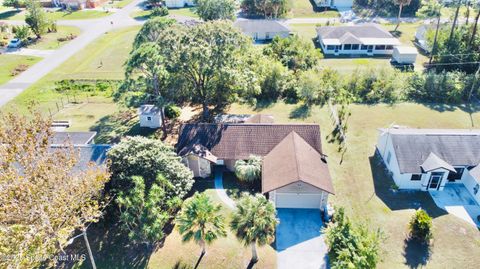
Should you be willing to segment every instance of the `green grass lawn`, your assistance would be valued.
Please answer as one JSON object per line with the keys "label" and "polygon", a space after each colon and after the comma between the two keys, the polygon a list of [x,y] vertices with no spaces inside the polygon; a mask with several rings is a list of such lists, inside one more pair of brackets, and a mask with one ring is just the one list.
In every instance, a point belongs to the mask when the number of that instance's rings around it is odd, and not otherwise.
{"label": "green grass lawn", "polygon": [[78,94],[77,98],[85,102],[88,95],[89,104],[85,106],[71,105],[71,107],[66,109],[60,107],[61,111],[57,114],[58,106],[61,102],[61,96],[66,103],[66,97],[54,89],[55,82],[64,79],[86,79],[90,80],[101,79],[106,79],[121,80],[124,76],[123,64],[128,56],[132,45],[133,40],[140,27],[130,27],[119,30],[110,32],[101,37],[73,56],[45,77],[18,96],[3,108],[3,110],[10,110],[14,109],[22,112],[26,111],[28,104],[33,100],[39,103],[39,108],[48,115],[51,111],[55,118],[60,118],[64,119],[69,118],[74,119],[72,128],[76,130],[82,130],[86,131],[98,124],[100,119],[106,116],[117,112],[119,108],[108,95],[85,93]]}
{"label": "green grass lawn", "polygon": [[196,9],[193,7],[185,7],[187,8],[169,9],[169,15],[174,15],[190,17],[195,18],[199,18],[197,14],[195,14],[194,10]]}
{"label": "green grass lawn", "polygon": [[132,2],[134,0],[121,0],[119,1],[110,1],[108,6],[107,4],[107,7],[111,7],[120,9],[126,6]]}
{"label": "green grass lawn", "polygon": [[43,58],[30,56],[14,55],[0,55],[0,85],[1,85],[7,82],[14,77],[12,75],[11,73],[17,66],[22,65],[32,66],[33,65],[42,59]]}
{"label": "green grass lawn", "polygon": [[373,68],[373,69],[388,68],[392,68],[390,62],[390,58],[377,58],[369,57],[367,58],[324,58],[319,61],[319,66],[325,68],[330,68],[336,70],[341,73],[350,73],[358,69]]}
{"label": "green grass lawn", "polygon": [[120,79],[124,79],[124,64],[132,48],[132,44],[135,37],[141,26],[135,26],[109,32],[93,42],[64,63],[49,76],[56,79]]}
{"label": "green grass lawn", "polygon": [[290,16],[297,18],[335,18],[339,17],[339,15],[338,11],[334,10],[326,10],[314,9],[314,8],[309,0],[296,0],[291,2],[293,2],[293,3]]}
{"label": "green grass lawn", "polygon": [[151,10],[137,10],[139,11],[135,11],[130,14],[129,13],[130,17],[131,17],[138,20],[146,20],[150,18],[151,16]]}
{"label": "green grass lawn", "polygon": [[[76,20],[89,19],[100,18],[110,15],[112,14],[104,11],[94,10],[87,10],[75,11],[70,13],[63,11],[58,11],[46,12],[47,16],[50,20]],[[25,10],[18,11],[14,9],[9,9],[0,13],[0,20],[25,20]]]}
{"label": "green grass lawn", "polygon": [[58,41],[58,38],[63,38],[72,35],[78,36],[82,32],[79,28],[71,26],[58,26],[58,31],[53,33],[49,33],[45,35],[39,40],[27,46],[31,49],[52,50],[57,49],[70,41],[64,41],[62,42]]}
{"label": "green grass lawn", "polygon": [[351,105],[352,116],[349,121],[347,136],[347,151],[341,165],[337,145],[329,143],[326,138],[333,130],[328,108],[313,108],[310,115],[302,120],[291,117],[297,106],[279,103],[262,110],[255,111],[250,107],[242,105],[232,105],[229,112],[242,114],[255,113],[273,114],[276,122],[307,122],[316,123],[321,126],[324,151],[327,155],[336,193],[329,201],[335,205],[344,206],[349,214],[359,221],[368,221],[368,226],[372,228],[380,227],[385,233],[386,239],[382,246],[381,262],[377,268],[418,268],[422,266],[417,257],[422,257],[420,247],[405,244],[408,222],[416,207],[421,206],[434,216],[434,244],[426,268],[475,268],[480,261],[478,250],[480,246],[480,234],[477,229],[437,208],[427,193],[421,192],[395,194],[387,189],[394,183],[384,172],[383,167],[374,156],[376,142],[378,135],[377,128],[385,128],[393,123],[410,127],[425,128],[472,128],[472,120],[476,129],[480,124],[480,113],[469,114],[460,108],[440,105],[434,106],[406,103],[394,105]]}

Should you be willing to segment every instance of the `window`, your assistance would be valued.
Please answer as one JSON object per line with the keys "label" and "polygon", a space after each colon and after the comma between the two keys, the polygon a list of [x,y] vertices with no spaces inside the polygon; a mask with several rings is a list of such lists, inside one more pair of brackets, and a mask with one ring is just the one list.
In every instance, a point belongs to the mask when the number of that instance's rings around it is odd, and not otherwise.
{"label": "window", "polygon": [[267,40],[270,39],[270,33],[268,32],[267,31],[265,35]]}
{"label": "window", "polygon": [[476,184],[474,188],[474,194],[475,196],[478,192],[480,188],[480,185],[478,184]]}
{"label": "window", "polygon": [[368,48],[368,46],[366,45],[361,45],[361,50],[367,50]]}
{"label": "window", "polygon": [[411,179],[411,181],[420,181],[422,177],[422,174],[412,174]]}
{"label": "window", "polygon": [[342,49],[347,50],[351,50],[352,48],[352,44],[344,44],[344,48]]}
{"label": "window", "polygon": [[393,50],[393,46],[391,45],[389,45],[385,47],[387,48],[385,49],[389,50]]}
{"label": "window", "polygon": [[461,179],[464,171],[464,168],[455,168],[456,172],[449,172],[448,177],[448,181],[452,181],[459,180]]}
{"label": "window", "polygon": [[375,50],[385,50],[385,45],[376,45],[375,48]]}
{"label": "window", "polygon": [[147,118],[147,121],[151,121],[152,119],[149,115]]}
{"label": "window", "polygon": [[388,152],[387,155],[387,159],[386,160],[387,164],[390,164],[391,158],[391,152]]}
{"label": "window", "polygon": [[327,48],[327,50],[334,50],[335,48],[335,46],[333,45],[328,45]]}

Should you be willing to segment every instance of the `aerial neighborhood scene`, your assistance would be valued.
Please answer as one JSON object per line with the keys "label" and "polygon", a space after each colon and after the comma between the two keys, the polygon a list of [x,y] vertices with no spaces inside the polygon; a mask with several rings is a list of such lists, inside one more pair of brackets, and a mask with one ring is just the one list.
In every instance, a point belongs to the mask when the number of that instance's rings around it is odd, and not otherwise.
{"label": "aerial neighborhood scene", "polygon": [[460,0],[0,0],[0,268],[187,269],[253,268],[312,269],[480,268],[480,32],[480,1]]}

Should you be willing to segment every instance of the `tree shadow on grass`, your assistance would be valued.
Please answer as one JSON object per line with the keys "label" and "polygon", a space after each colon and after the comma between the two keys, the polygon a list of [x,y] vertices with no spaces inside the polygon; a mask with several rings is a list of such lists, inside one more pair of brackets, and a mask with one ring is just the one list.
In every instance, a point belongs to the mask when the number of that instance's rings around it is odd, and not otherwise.
{"label": "tree shadow on grass", "polygon": [[133,110],[129,110],[116,113],[112,115],[105,116],[98,120],[95,125],[90,128],[91,131],[96,131],[97,133],[95,140],[96,143],[104,143],[108,144],[120,142],[121,138],[125,136],[134,136],[138,135],[142,136],[151,137],[157,135],[160,137],[160,129],[156,129],[140,127],[138,116],[136,114]]}
{"label": "tree shadow on grass", "polygon": [[303,104],[296,107],[296,108],[292,110],[289,116],[289,118],[294,119],[304,119],[308,118],[311,114],[311,107],[307,105]]}
{"label": "tree shadow on grass", "polygon": [[436,218],[448,214],[446,211],[438,207],[437,206],[428,192],[413,190],[396,190],[395,184],[391,176],[387,171],[384,163],[377,150],[376,150],[374,155],[369,157],[370,166],[372,173],[375,193],[371,196],[375,195],[382,200],[387,207],[391,210],[417,209],[421,208],[427,211],[432,218]]}
{"label": "tree shadow on grass", "polygon": [[7,11],[0,13],[0,20],[7,20],[12,17],[16,15],[21,12],[23,11],[21,10],[11,10]]}
{"label": "tree shadow on grass", "polygon": [[430,250],[430,245],[415,239],[411,238],[407,238],[404,242],[404,252],[403,254],[405,258],[405,263],[408,267],[413,269],[425,267],[427,263],[430,258],[431,251]]}
{"label": "tree shadow on grass", "polygon": [[[97,268],[123,268],[140,269],[147,268],[151,256],[158,248],[163,247],[164,239],[152,245],[133,243],[128,237],[127,233],[121,229],[118,219],[110,214],[108,214],[99,222],[91,225],[88,229],[88,237],[89,241]],[[65,261],[58,265],[57,268],[93,268],[88,257],[85,242],[82,238],[79,238],[65,250],[67,254],[86,255],[86,258],[80,266],[73,261]],[[164,230],[166,237],[172,232],[174,226],[168,223]]]}

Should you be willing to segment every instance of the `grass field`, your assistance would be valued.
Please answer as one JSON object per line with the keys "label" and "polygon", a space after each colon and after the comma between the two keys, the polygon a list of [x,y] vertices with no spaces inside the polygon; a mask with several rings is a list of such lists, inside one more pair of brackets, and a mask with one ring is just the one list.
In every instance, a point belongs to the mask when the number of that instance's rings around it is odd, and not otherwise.
{"label": "grass field", "polygon": [[196,9],[193,7],[185,7],[187,8],[169,9],[169,15],[174,15],[190,17],[195,18],[199,18],[197,14],[195,14],[194,10]]}
{"label": "grass field", "polygon": [[[480,234],[477,229],[436,207],[426,192],[403,193],[392,193],[389,188],[393,182],[384,172],[382,164],[374,157],[376,140],[378,136],[377,128],[387,127],[392,123],[411,127],[434,128],[472,128],[472,121],[477,129],[480,124],[480,112],[470,115],[459,107],[439,106],[429,106],[409,103],[394,105],[351,105],[352,116],[349,121],[347,136],[347,150],[342,164],[340,164],[341,155],[336,151],[338,146],[328,142],[326,137],[332,132],[332,125],[327,108],[313,108],[310,115],[303,119],[291,118],[298,106],[278,103],[262,110],[254,111],[251,107],[240,105],[233,105],[228,112],[241,114],[262,113],[274,115],[276,122],[310,122],[320,124],[324,151],[329,157],[329,166],[337,193],[329,199],[333,204],[346,207],[348,213],[358,220],[367,222],[372,229],[380,227],[387,237],[382,246],[382,261],[377,268],[418,268],[424,266],[428,268],[475,268],[480,261],[478,250],[480,246]],[[414,245],[406,244],[407,224],[416,207],[420,206],[434,216],[434,242],[427,265],[422,262],[424,250]]]}
{"label": "grass field", "polygon": [[296,1],[292,1],[292,7],[290,16],[292,17],[299,18],[334,18],[339,17],[339,13],[335,10],[325,10],[316,8],[315,9],[310,1],[311,0],[294,0]]}
{"label": "grass field", "polygon": [[[70,13],[63,11],[59,10],[59,11],[46,12],[47,16],[50,20],[76,20],[89,19],[100,18],[110,15],[112,14],[104,11],[94,10],[87,10],[75,11]],[[22,10],[18,11],[14,9],[8,9],[0,12],[0,20],[25,20],[25,11]]]}
{"label": "grass field", "polygon": [[39,40],[32,44],[28,45],[28,48],[33,49],[48,50],[52,50],[57,49],[70,41],[65,41],[61,42],[57,39],[66,37],[70,35],[78,36],[81,31],[79,28],[71,26],[58,26],[57,32],[53,33],[49,33],[45,35]]}
{"label": "grass field", "polygon": [[39,57],[28,56],[16,55],[0,55],[0,85],[1,85],[7,82],[14,77],[12,75],[11,73],[17,66],[22,65],[32,66],[36,63],[42,59]]}
{"label": "grass field", "polygon": [[[109,79],[118,80],[123,79],[124,75],[123,65],[131,49],[131,44],[140,27],[131,27],[107,33],[73,56],[59,67],[18,96],[5,107],[1,109],[8,110],[15,109],[21,112],[26,110],[29,103],[33,100],[39,103],[40,109],[46,113],[53,111],[57,111],[57,105],[61,102],[59,97],[63,97],[66,102],[66,97],[54,90],[54,86],[55,82],[63,79],[87,79],[91,80],[100,79]],[[74,105],[66,109],[62,109],[59,113],[54,114],[54,118],[72,118],[76,120],[72,122],[72,129],[86,131],[96,124],[98,120],[119,110],[118,105],[113,103],[112,99],[105,95],[97,96],[85,93],[76,97],[85,101],[88,95],[88,106]]]}

